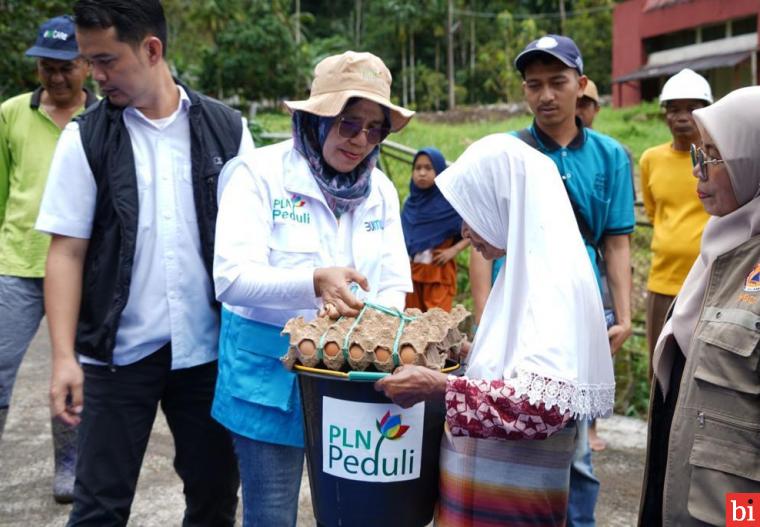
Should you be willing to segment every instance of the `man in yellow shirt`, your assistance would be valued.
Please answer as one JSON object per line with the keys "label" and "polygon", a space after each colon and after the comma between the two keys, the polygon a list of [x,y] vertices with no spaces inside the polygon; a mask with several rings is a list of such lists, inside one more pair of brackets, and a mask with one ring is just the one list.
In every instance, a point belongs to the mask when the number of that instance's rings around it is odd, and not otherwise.
{"label": "man in yellow shirt", "polygon": [[646,319],[646,331],[650,357],[650,379],[652,375],[651,358],[668,309],[699,252],[703,228],[709,216],[704,210],[696,193],[697,179],[692,176],[692,165],[689,152],[691,143],[700,143],[700,136],[691,112],[714,102],[710,87],[705,78],[689,69],[684,69],[666,82],[660,96],[660,102],[664,109],[665,120],[672,134],[672,141],[650,148],[643,153],[640,160],[641,189],[647,214],[654,227],[651,245],[652,263],[647,285],[648,293]]}

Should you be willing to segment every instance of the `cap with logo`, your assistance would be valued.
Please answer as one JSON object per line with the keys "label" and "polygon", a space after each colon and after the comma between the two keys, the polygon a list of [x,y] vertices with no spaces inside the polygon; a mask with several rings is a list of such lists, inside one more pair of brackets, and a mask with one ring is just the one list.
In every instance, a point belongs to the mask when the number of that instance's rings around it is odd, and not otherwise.
{"label": "cap with logo", "polygon": [[26,51],[25,55],[29,57],[46,58],[61,60],[72,60],[78,57],[79,53],[75,35],[75,25],[73,19],[69,16],[59,16],[48,20],[41,25],[39,29],[37,38],[33,46]]}
{"label": "cap with logo", "polygon": [[516,58],[514,63],[516,68],[524,75],[524,70],[529,58],[540,53],[547,54],[557,59],[569,67],[577,70],[579,74],[583,75],[583,60],[580,52],[574,41],[568,37],[559,35],[549,34],[531,42],[526,46]]}

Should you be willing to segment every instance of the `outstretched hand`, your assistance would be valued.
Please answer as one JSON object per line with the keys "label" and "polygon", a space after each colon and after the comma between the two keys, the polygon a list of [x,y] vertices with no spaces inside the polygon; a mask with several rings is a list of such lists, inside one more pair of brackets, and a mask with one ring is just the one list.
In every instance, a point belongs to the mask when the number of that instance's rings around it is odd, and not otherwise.
{"label": "outstretched hand", "polygon": [[448,375],[419,365],[405,365],[397,368],[393,373],[377,381],[374,386],[376,391],[381,391],[396,404],[404,408],[408,408],[421,401],[444,397]]}
{"label": "outstretched hand", "polygon": [[324,306],[320,314],[336,318],[343,316],[351,317],[358,315],[359,311],[363,306],[363,302],[358,299],[349,289],[350,283],[357,283],[364,291],[369,291],[369,284],[367,279],[356,270],[348,267],[328,267],[315,269],[313,277],[315,294],[322,299]]}

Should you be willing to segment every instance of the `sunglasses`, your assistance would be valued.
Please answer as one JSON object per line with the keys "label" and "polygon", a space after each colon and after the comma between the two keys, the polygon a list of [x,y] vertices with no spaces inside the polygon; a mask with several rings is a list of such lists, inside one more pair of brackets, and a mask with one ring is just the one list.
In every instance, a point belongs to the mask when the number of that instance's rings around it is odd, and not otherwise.
{"label": "sunglasses", "polygon": [[724,163],[724,159],[711,158],[699,147],[691,143],[690,148],[691,161],[693,166],[698,166],[699,168],[697,176],[701,181],[707,181],[708,178],[707,165]]}
{"label": "sunglasses", "polygon": [[364,131],[366,134],[367,142],[370,144],[379,144],[387,137],[390,132],[389,127],[381,126],[366,128],[363,127],[361,122],[352,120],[340,116],[338,126],[338,132],[340,136],[346,139],[350,139],[354,138]]}

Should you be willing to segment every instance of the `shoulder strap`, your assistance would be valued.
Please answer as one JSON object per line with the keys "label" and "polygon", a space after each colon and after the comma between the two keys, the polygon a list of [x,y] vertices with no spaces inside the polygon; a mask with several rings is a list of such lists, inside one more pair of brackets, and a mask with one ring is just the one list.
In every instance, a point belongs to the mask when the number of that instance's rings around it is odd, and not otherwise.
{"label": "shoulder strap", "polygon": [[529,128],[523,128],[517,132],[517,137],[522,141],[535,149],[539,149],[538,143],[536,139]]}
{"label": "shoulder strap", "polygon": [[[585,243],[593,247],[599,253],[599,248],[596,241],[593,236],[593,233],[585,219],[581,214],[579,208],[575,202],[571,197],[568,191],[568,196],[576,221],[578,228]],[[535,149],[540,150],[539,145],[535,137],[529,128],[523,128],[517,132],[517,138]]]}

